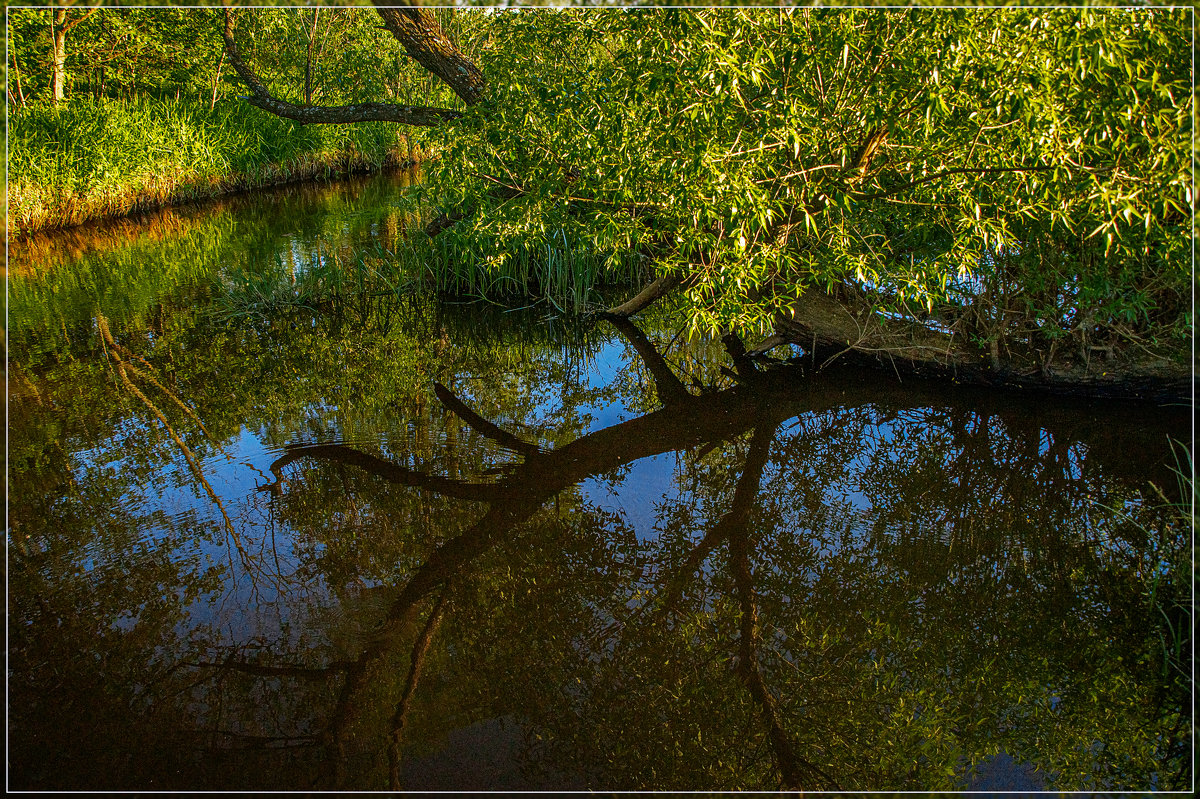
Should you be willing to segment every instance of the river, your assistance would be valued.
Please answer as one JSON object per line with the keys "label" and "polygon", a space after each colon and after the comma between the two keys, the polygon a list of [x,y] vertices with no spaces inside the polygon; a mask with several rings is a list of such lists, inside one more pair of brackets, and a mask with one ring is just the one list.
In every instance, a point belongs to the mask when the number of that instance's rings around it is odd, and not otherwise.
{"label": "river", "polygon": [[420,177],[402,174],[282,189],[14,242],[8,252],[8,784],[15,789],[237,790],[384,789],[805,790],[1144,790],[1187,786],[1191,771],[1191,532],[1177,471],[1190,471],[1190,409],[1001,394],[814,363],[800,347],[771,360],[741,358],[738,342],[694,339],[665,310],[631,324],[577,323],[543,303],[519,310],[416,292],[340,294],[306,307],[285,301],[304,275],[390,254],[416,218],[407,197]]}

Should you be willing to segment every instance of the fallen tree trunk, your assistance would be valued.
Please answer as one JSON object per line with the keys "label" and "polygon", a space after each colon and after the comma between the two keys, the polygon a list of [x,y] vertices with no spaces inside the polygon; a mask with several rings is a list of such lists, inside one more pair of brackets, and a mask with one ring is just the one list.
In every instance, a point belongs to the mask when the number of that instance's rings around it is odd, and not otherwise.
{"label": "fallen tree trunk", "polygon": [[759,353],[784,342],[798,344],[819,366],[834,361],[847,361],[906,375],[947,379],[955,383],[1046,393],[1065,396],[1148,400],[1163,404],[1192,404],[1195,369],[1163,359],[1144,362],[1106,360],[1085,365],[1020,363],[1014,359],[996,359],[967,344],[961,335],[943,332],[912,320],[888,319],[865,307],[853,310],[827,294],[814,290],[805,293],[792,307],[791,317],[776,320],[776,333],[750,352]]}

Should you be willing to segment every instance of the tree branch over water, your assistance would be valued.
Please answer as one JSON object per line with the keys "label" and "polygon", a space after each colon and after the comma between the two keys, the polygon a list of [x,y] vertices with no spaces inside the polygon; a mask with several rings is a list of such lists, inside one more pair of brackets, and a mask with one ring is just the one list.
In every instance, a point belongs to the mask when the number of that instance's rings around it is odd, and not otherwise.
{"label": "tree branch over water", "polygon": [[484,96],[486,84],[483,74],[471,59],[464,55],[446,35],[430,12],[415,5],[396,8],[394,3],[375,0],[376,10],[387,28],[415,61],[444,82],[469,106],[478,103]]}
{"label": "tree branch over water", "polygon": [[228,7],[224,13],[225,24],[223,30],[226,51],[231,64],[250,90],[248,102],[270,113],[305,124],[342,124],[372,121],[394,122],[419,127],[433,127],[461,116],[460,112],[441,108],[368,102],[342,106],[302,106],[275,97],[242,57],[233,35],[233,13]]}

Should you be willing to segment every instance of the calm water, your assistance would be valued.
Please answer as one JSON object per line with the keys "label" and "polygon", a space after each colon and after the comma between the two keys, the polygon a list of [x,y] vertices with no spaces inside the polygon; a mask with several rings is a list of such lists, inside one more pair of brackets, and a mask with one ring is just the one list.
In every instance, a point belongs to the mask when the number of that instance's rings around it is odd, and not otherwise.
{"label": "calm water", "polygon": [[8,515],[9,780],[11,788],[244,789],[376,788],[809,789],[1185,789],[1191,779],[1190,536],[1173,467],[1188,461],[1189,411],[990,394],[814,365],[797,348],[789,361],[744,361],[733,342],[688,340],[668,317],[585,327],[534,309],[384,297],[292,313],[245,313],[247,296],[338,258],[391,249],[409,219],[403,175],[267,194],[24,242],[10,251]]}

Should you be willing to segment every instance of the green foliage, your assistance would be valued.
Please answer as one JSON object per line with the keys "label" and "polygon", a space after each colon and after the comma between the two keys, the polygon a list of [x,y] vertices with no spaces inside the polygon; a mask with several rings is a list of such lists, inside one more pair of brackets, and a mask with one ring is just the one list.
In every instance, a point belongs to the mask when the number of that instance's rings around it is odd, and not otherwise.
{"label": "green foliage", "polygon": [[[451,154],[432,194],[442,203],[482,209],[462,232],[514,250],[523,240],[563,234],[609,252],[636,250],[652,258],[656,272],[696,275],[687,310],[696,329],[763,331],[804,290],[863,291],[877,308],[916,317],[937,310],[982,343],[1004,337],[1032,346],[1050,318],[1085,344],[1100,339],[1179,341],[1192,327],[1184,299],[1191,294],[1185,245],[1192,200],[1189,17],[1182,11],[1088,11],[1060,9],[975,11],[554,11],[493,15],[481,56],[492,96],[447,133]],[[1059,241],[1059,265],[1050,270],[1023,261]],[[983,298],[980,313],[970,312],[983,287],[1002,284],[1006,293]],[[1016,294],[1025,307],[1011,315],[1003,301]]]}

